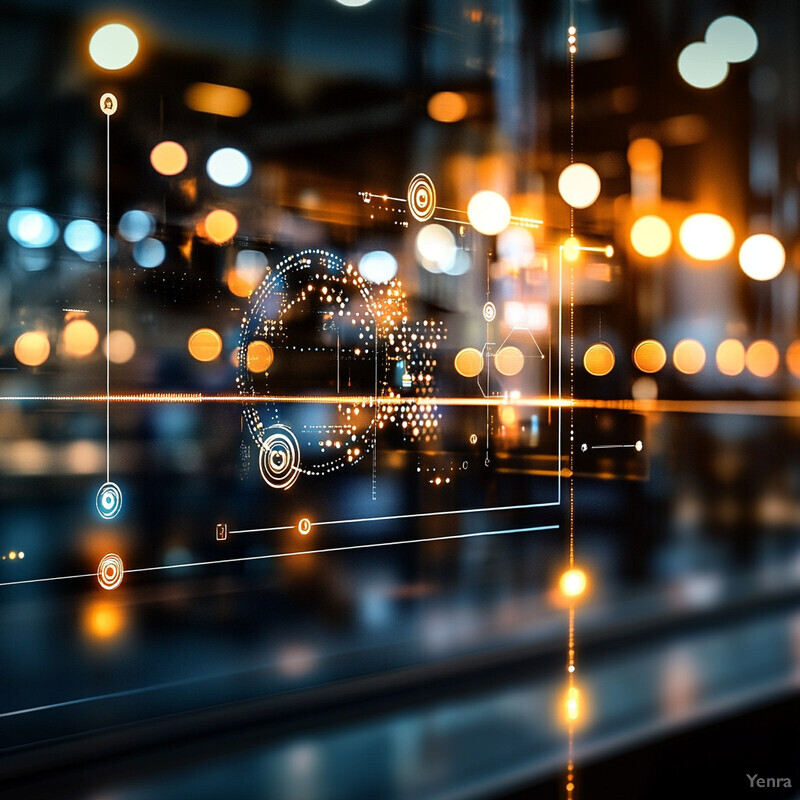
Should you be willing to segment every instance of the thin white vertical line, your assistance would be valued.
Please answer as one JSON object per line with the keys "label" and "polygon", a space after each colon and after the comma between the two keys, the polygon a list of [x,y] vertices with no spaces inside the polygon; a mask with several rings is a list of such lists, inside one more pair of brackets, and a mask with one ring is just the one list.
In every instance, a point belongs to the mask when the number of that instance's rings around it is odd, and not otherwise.
{"label": "thin white vertical line", "polygon": [[106,147],[106,279],[107,286],[106,309],[106,431],[106,482],[110,482],[110,114],[107,114]]}

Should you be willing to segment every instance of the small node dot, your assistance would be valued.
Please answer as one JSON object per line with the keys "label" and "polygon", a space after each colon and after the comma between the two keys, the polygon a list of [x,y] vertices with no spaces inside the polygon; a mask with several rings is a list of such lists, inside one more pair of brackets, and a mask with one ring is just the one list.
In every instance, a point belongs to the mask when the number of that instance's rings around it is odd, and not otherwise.
{"label": "small node dot", "polygon": [[568,670],[568,672],[573,673],[575,672],[575,666],[573,665],[569,665]]}
{"label": "small node dot", "polygon": [[572,782],[568,782],[566,786],[567,791],[571,791],[570,792],[574,790],[574,785]]}

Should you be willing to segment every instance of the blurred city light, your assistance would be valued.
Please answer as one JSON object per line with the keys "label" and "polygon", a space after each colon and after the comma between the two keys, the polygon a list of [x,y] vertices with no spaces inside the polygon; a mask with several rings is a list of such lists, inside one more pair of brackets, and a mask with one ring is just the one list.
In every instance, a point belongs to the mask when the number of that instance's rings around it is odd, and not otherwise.
{"label": "blurred city light", "polygon": [[705,349],[700,342],[694,339],[683,339],[677,343],[673,351],[673,362],[676,369],[680,372],[687,375],[693,375],[701,371],[705,365],[706,359]]}
{"label": "blurred city light", "polygon": [[70,222],[64,230],[63,236],[65,244],[74,252],[78,254],[87,254],[94,253],[102,246],[104,239],[103,233],[96,223],[87,219],[78,219]]}
{"label": "blurred city light", "polygon": [[695,88],[706,89],[716,87],[726,79],[729,70],[728,63],[718,50],[703,42],[695,42],[686,46],[681,52],[678,59],[678,70],[684,81]]}
{"label": "blurred city light", "polygon": [[208,158],[206,166],[207,173],[212,180],[219,185],[232,188],[243,185],[250,177],[252,170],[251,163],[245,154],[236,148],[226,147],[217,150]]}
{"label": "blurred city light", "polygon": [[745,364],[745,349],[743,343],[736,339],[726,339],[718,345],[716,352],[716,364],[719,371],[723,374],[729,376],[735,376],[740,374],[744,370]]}
{"label": "blurred city light", "polygon": [[443,225],[432,223],[423,226],[416,235],[416,250],[423,266],[430,271],[435,272],[442,271],[451,264],[455,257],[456,249],[455,239],[451,231]]}
{"label": "blurred city light", "polygon": [[174,141],[162,141],[151,150],[150,157],[151,164],[156,171],[161,174],[167,176],[171,176],[179,174],[186,168],[188,161],[188,156],[186,151],[182,145]]}
{"label": "blurred city light", "polygon": [[611,372],[615,364],[615,355],[613,350],[607,343],[597,343],[590,346],[585,352],[583,361],[586,371],[595,376],[604,376]]}
{"label": "blurred city light", "polygon": [[155,219],[152,214],[141,210],[134,209],[125,212],[121,217],[119,221],[118,228],[120,235],[126,240],[133,243],[137,242],[154,233],[155,229]]}
{"label": "blurred city light", "polygon": [[742,244],[739,251],[739,262],[742,270],[749,277],[755,280],[764,281],[773,279],[782,272],[786,259],[786,253],[780,241],[770,234],[756,234],[747,238]]}
{"label": "blurred city light", "polygon": [[90,355],[95,349],[99,342],[99,334],[96,327],[87,319],[74,319],[67,323],[62,334],[62,339],[64,351],[67,355],[80,358]]}
{"label": "blurred city light", "polygon": [[648,339],[637,344],[633,353],[633,357],[634,363],[639,370],[643,372],[652,374],[660,371],[666,365],[667,355],[664,347],[658,340]]}
{"label": "blurred city light", "polygon": [[559,579],[559,589],[564,596],[572,598],[577,597],[584,593],[587,587],[587,577],[584,571],[578,568],[573,567],[564,572]]}
{"label": "blurred city light", "polygon": [[716,57],[731,63],[735,63],[747,61],[758,51],[758,37],[751,25],[739,17],[728,15],[717,19],[708,26],[705,35],[705,42],[713,51]]}
{"label": "blurred city light", "polygon": [[366,252],[359,261],[358,268],[359,272],[364,279],[376,284],[382,284],[387,283],[393,279],[397,273],[398,267],[397,261],[391,253],[381,250]]}
{"label": "blurred city light", "polygon": [[662,218],[656,215],[647,215],[637,219],[632,226],[630,234],[631,243],[635,251],[646,258],[656,258],[665,254],[670,248],[672,241],[672,234],[668,223]]}
{"label": "blurred city light", "polygon": [[234,214],[224,209],[217,209],[210,212],[203,221],[203,225],[206,237],[217,244],[222,244],[232,239],[238,229],[238,220]]}
{"label": "blurred city light", "polygon": [[467,209],[467,213],[470,223],[477,231],[486,235],[495,235],[505,230],[510,223],[511,215],[509,204],[502,195],[492,191],[480,191],[470,199]]}
{"label": "blurred city light", "polygon": [[14,353],[17,360],[21,363],[27,366],[38,366],[44,363],[50,355],[50,344],[47,334],[42,331],[29,331],[22,334],[16,339],[14,347]]}
{"label": "blurred city light", "polygon": [[558,191],[564,201],[572,207],[581,209],[591,206],[599,197],[601,186],[599,175],[590,165],[583,163],[573,163],[566,167],[560,174],[558,181]]}
{"label": "blurred city light", "polygon": [[208,328],[200,328],[193,332],[189,338],[188,343],[188,349],[193,358],[202,362],[208,362],[213,361],[218,358],[222,350],[223,345],[221,336],[215,330]]}
{"label": "blurred city light", "polygon": [[247,369],[253,373],[263,373],[267,371],[273,362],[274,358],[274,352],[272,347],[268,343],[258,340],[248,343],[246,358]]}
{"label": "blurred city light", "polygon": [[130,361],[136,353],[136,343],[134,338],[128,331],[117,329],[109,332],[108,338],[103,341],[103,352],[113,364],[124,364]]}
{"label": "blurred city light", "polygon": [[708,213],[696,213],[686,218],[680,227],[679,236],[680,242],[687,254],[698,260],[707,261],[720,260],[730,253],[734,244],[734,232],[729,222],[721,216]]}
{"label": "blurred city light", "polygon": [[453,123],[461,120],[467,115],[468,109],[468,103],[466,98],[462,94],[448,91],[442,91],[431,96],[427,105],[428,114],[434,120],[445,123]]}
{"label": "blurred city light", "polygon": [[187,106],[193,110],[204,113],[230,117],[240,117],[247,113],[251,106],[251,98],[248,92],[234,87],[204,82],[198,82],[190,85],[185,91],[184,100]]}
{"label": "blurred city light", "polygon": [[139,47],[138,37],[129,27],[120,23],[109,23],[99,28],[92,36],[89,43],[89,52],[92,59],[99,67],[111,71],[120,70],[132,63],[138,53]]}
{"label": "blurred city light", "polygon": [[757,377],[766,378],[771,376],[776,372],[780,362],[780,356],[777,348],[770,340],[757,340],[750,344],[746,351],[745,360],[746,367],[751,373]]}
{"label": "blurred city light", "polygon": [[52,218],[40,210],[33,208],[18,208],[10,214],[7,225],[9,233],[15,241],[25,247],[32,248],[38,248],[49,247],[57,240],[59,232],[58,226]]}
{"label": "blurred city light", "polygon": [[138,265],[144,268],[153,268],[162,264],[166,255],[166,249],[164,244],[160,240],[148,237],[135,243],[133,249],[133,258]]}

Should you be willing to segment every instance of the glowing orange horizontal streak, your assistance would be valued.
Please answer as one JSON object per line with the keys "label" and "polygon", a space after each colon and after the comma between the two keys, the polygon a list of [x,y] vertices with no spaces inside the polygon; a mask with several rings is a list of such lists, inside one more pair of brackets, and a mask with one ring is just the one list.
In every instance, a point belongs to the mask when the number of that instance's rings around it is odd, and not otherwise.
{"label": "glowing orange horizontal streak", "polygon": [[[341,404],[370,406],[470,406],[479,407],[508,405],[520,407],[551,408],[568,408],[572,402],[568,399],[548,398],[543,396],[519,397],[494,396],[489,398],[475,397],[376,397],[368,395],[325,395],[321,396],[267,395],[248,396],[236,394],[226,395],[209,395],[189,393],[141,393],[137,394],[112,394],[108,399],[114,403],[224,403],[241,404],[264,403],[299,404]],[[786,417],[800,417],[800,400],[794,401],[642,400],[623,399],[616,400],[575,399],[572,403],[576,408],[604,409],[643,413],[680,413]],[[67,395],[37,396],[30,395],[0,396],[0,402],[68,402],[103,403],[108,398],[105,394]]]}

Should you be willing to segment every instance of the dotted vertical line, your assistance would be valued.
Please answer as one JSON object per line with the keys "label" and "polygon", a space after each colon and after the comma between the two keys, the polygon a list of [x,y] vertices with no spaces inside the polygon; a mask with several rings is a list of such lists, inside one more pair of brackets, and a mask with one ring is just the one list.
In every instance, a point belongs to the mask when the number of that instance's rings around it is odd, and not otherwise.
{"label": "dotted vertical line", "polygon": [[[575,512],[574,491],[575,487],[574,412],[575,405],[574,386],[575,364],[575,286],[574,261],[570,260],[570,431],[569,454],[569,569],[574,567]],[[568,745],[568,757],[566,781],[565,787],[567,800],[572,800],[575,786],[574,779],[574,742],[575,720],[577,713],[577,692],[574,679],[575,668],[575,604],[571,599],[569,610],[568,641],[568,659],[567,663],[568,677],[567,701]],[[577,51],[577,32],[574,22],[574,1],[570,0],[570,23],[567,33],[569,60],[570,94],[570,164],[574,164],[575,154],[575,55]],[[574,207],[570,204],[570,237],[574,237]]]}

